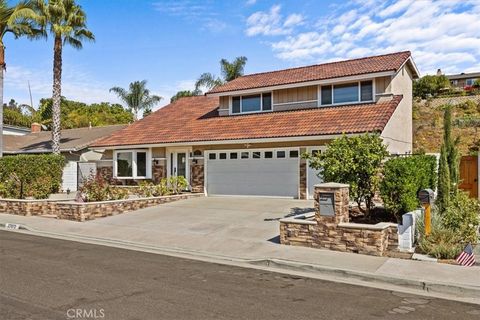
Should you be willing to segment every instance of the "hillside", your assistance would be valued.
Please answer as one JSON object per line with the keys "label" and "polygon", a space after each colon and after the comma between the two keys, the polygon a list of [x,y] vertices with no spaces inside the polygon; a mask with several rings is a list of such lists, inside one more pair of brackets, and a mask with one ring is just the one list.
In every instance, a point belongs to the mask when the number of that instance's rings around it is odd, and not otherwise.
{"label": "hillside", "polygon": [[[480,119],[480,95],[468,96],[439,98],[428,100],[414,101],[413,110],[413,128],[414,150],[416,152],[423,150],[426,152],[439,152],[442,143],[443,123],[443,107],[447,104],[453,105],[453,116],[452,118],[454,122],[463,119]],[[453,131],[454,136],[460,136],[460,150],[463,155],[469,154],[469,148],[473,145],[474,141],[480,141],[480,121],[469,121],[467,120],[462,127],[454,126]]]}

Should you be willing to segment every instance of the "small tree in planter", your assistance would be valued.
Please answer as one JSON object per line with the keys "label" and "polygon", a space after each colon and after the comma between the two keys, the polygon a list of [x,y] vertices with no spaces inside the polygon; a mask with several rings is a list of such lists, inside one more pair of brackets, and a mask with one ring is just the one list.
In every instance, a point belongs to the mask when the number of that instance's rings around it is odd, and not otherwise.
{"label": "small tree in planter", "polygon": [[[386,147],[378,134],[367,134],[350,137],[345,135],[332,141],[324,153],[312,155],[305,154],[303,158],[308,158],[310,162],[310,166],[318,171],[325,181],[350,184],[350,196],[357,203],[360,210],[368,217],[373,206],[373,199],[378,189],[380,180],[381,163],[389,154]],[[365,202],[365,209],[360,205]]]}
{"label": "small tree in planter", "polygon": [[438,192],[436,203],[441,214],[449,206],[450,198],[456,195],[458,191],[460,156],[458,150],[459,138],[454,139],[451,132],[452,124],[452,107],[447,105],[445,109],[444,118],[444,124],[443,143],[441,147],[441,151],[439,163],[438,182],[437,188]]}

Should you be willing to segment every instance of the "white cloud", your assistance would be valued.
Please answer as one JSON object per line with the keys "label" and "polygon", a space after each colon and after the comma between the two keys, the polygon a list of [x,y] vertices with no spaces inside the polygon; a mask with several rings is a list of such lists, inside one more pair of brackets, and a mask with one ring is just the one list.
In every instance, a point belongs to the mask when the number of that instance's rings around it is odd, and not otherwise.
{"label": "white cloud", "polygon": [[[41,98],[47,98],[52,96],[52,74],[39,69],[27,69],[26,67],[10,65],[5,76],[5,101],[14,98],[18,103],[30,105],[28,89],[28,80],[30,83],[35,107],[38,103]],[[114,93],[110,93],[109,89],[114,85],[94,80],[91,75],[78,67],[69,65],[65,67],[62,77],[62,95],[71,100],[84,102],[89,104],[92,103],[107,102],[123,104]],[[170,98],[181,90],[193,90],[195,86],[195,80],[188,79],[175,82],[173,84],[156,86],[149,84],[152,94],[158,95],[163,98],[155,109],[157,109],[170,103]]]}
{"label": "white cloud", "polygon": [[427,0],[417,1],[413,0],[387,1],[372,0],[368,1],[353,0],[334,7],[327,16],[316,17],[318,22],[311,24],[302,17],[297,19],[298,30],[291,28],[285,28],[285,22],[282,17],[279,6],[272,7],[269,12],[256,12],[247,21],[247,36],[282,36],[282,38],[269,44],[278,58],[300,64],[309,62],[329,61],[335,58],[344,59],[404,50],[412,51],[414,58],[422,73],[433,73],[437,68],[459,72],[480,65],[480,35],[478,26],[480,19],[480,0]]}
{"label": "white cloud", "polygon": [[207,1],[202,2],[191,0],[164,0],[153,3],[154,9],[160,13],[179,18],[189,22],[199,23],[202,29],[217,33],[227,29],[227,23],[220,19],[220,14],[216,11],[211,2]]}
{"label": "white cloud", "polygon": [[268,36],[273,36],[290,34],[296,26],[301,25],[304,19],[302,15],[298,14],[290,14],[285,20],[280,12],[282,6],[278,5],[273,5],[268,12],[260,11],[254,13],[247,18],[247,27],[246,32],[247,36],[263,35]]}
{"label": "white cloud", "polygon": [[226,29],[228,26],[225,22],[215,18],[211,18],[213,19],[207,19],[204,24],[202,28],[208,30],[213,33],[218,33]]}
{"label": "white cloud", "polygon": [[251,6],[255,4],[256,4],[257,0],[247,0],[246,3],[247,6]]}
{"label": "white cloud", "polygon": [[303,16],[300,14],[290,14],[286,19],[283,25],[286,28],[288,28],[296,26],[303,24],[303,20],[304,20]]}
{"label": "white cloud", "polygon": [[381,17],[387,17],[400,12],[405,9],[412,4],[415,0],[400,0],[392,5],[388,6],[384,9],[378,14]]}
{"label": "white cloud", "polygon": [[[35,106],[37,105],[40,98],[52,97],[52,73],[37,69],[30,69],[20,66],[10,65],[5,75],[5,97],[14,97],[21,103],[30,104],[28,88],[29,81]],[[109,93],[110,86],[104,83],[94,80],[88,73],[77,67],[69,66],[64,68],[62,76],[62,95],[72,100],[81,101],[87,103],[106,102],[118,102],[115,96]]]}

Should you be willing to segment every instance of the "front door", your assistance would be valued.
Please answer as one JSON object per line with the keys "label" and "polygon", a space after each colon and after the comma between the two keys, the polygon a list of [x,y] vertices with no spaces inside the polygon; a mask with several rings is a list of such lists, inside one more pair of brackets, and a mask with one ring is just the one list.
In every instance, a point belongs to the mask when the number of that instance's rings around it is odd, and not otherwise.
{"label": "front door", "polygon": [[460,169],[460,183],[459,188],[468,192],[472,198],[478,198],[478,158],[475,156],[465,156],[461,158]]}
{"label": "front door", "polygon": [[169,176],[182,176],[186,178],[188,178],[187,165],[188,160],[187,159],[187,151],[173,151],[170,153],[169,166]]}

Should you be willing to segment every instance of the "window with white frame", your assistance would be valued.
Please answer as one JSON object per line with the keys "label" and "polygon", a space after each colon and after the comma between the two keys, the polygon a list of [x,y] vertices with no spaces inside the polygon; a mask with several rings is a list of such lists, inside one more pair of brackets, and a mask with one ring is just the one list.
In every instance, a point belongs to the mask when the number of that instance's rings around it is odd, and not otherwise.
{"label": "window with white frame", "polygon": [[349,83],[332,85],[327,85],[321,86],[321,105],[344,104],[362,102],[369,102],[373,101],[373,83],[372,79],[367,81],[361,81]]}
{"label": "window with white frame", "polygon": [[466,85],[469,86],[473,86],[476,80],[477,79],[466,79]]}
{"label": "window with white frame", "polygon": [[232,114],[248,113],[266,111],[272,111],[272,95],[269,91],[268,93],[264,93],[251,95],[237,96],[232,97]]}
{"label": "window with white frame", "polygon": [[114,177],[121,179],[135,179],[150,178],[151,171],[148,165],[148,160],[150,157],[147,150],[124,150],[120,151],[116,151],[114,155]]}

